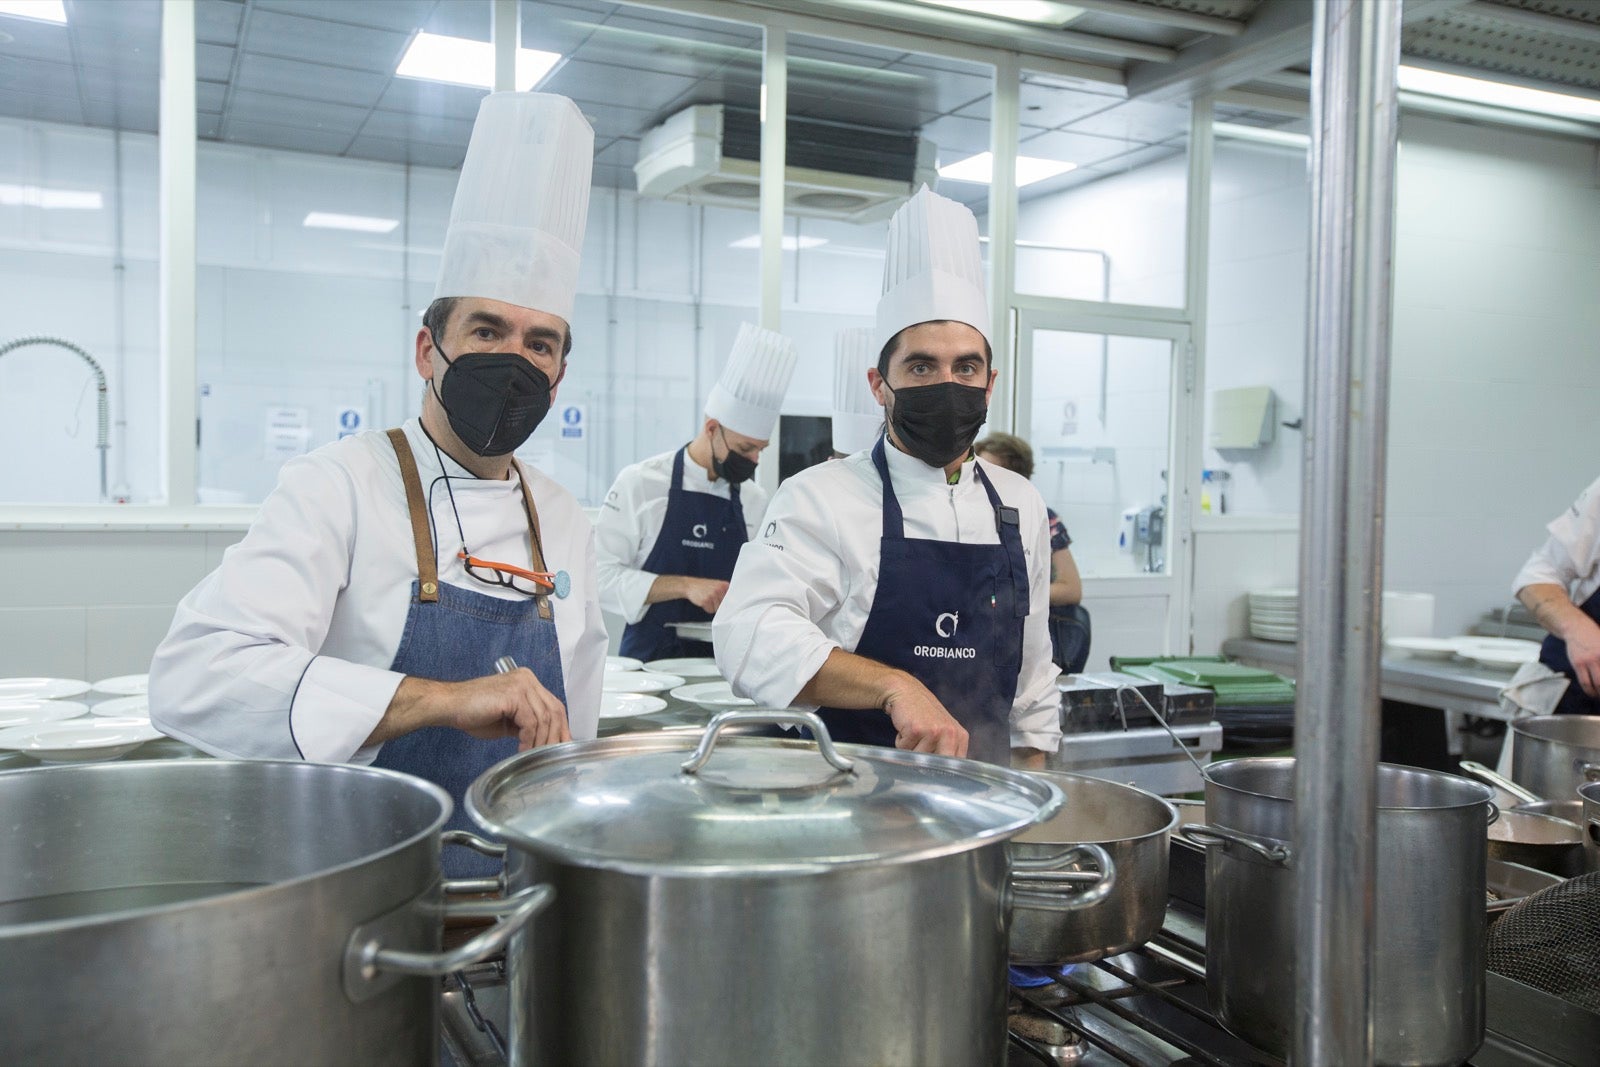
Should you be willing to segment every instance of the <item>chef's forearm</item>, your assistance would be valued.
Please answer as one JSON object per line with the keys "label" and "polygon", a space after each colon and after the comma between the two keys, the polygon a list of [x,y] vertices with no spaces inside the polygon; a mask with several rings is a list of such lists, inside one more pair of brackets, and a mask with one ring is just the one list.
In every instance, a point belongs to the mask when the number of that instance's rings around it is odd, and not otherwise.
{"label": "chef's forearm", "polygon": [[1564,587],[1551,583],[1536,583],[1525,587],[1518,591],[1518,598],[1548,632],[1563,640],[1570,640],[1575,632],[1584,632],[1596,627],[1595,622],[1580,609],[1573,604]]}
{"label": "chef's forearm", "polygon": [[646,596],[645,603],[652,604],[688,598],[688,577],[679,575],[657,575]]}
{"label": "chef's forearm", "polygon": [[448,722],[448,684],[410,676],[406,676],[401,682],[380,720],[366,740],[363,747],[378,744],[432,725],[442,725]]}
{"label": "chef's forearm", "polygon": [[800,691],[793,703],[806,706],[870,709],[884,709],[894,697],[919,684],[909,673],[836,648],[832,650],[820,669]]}
{"label": "chef's forearm", "polygon": [[1023,747],[1012,748],[1012,766],[1017,769],[1032,770],[1045,770],[1045,753],[1039,749]]}

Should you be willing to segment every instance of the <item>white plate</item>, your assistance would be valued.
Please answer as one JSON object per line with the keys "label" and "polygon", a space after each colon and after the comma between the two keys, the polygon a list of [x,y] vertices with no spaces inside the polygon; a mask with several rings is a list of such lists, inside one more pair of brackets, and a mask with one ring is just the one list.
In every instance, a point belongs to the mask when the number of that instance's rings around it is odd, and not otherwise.
{"label": "white plate", "polygon": [[656,693],[684,684],[684,680],[681,676],[644,672],[615,672],[604,675],[602,688],[605,693]]}
{"label": "white plate", "polygon": [[720,674],[714,659],[707,657],[688,657],[663,659],[651,661],[645,664],[645,670],[657,673],[678,675],[687,678],[719,678]]}
{"label": "white plate", "polygon": [[1410,638],[1392,638],[1385,642],[1386,648],[1421,659],[1436,660],[1450,660],[1460,647],[1458,638],[1434,638],[1412,637]]}
{"label": "white plate", "polygon": [[148,688],[148,674],[118,676],[93,683],[93,691],[114,696],[134,696],[147,694]]}
{"label": "white plate", "polygon": [[661,711],[667,708],[667,701],[657,696],[641,693],[613,692],[602,692],[599,715],[600,719],[627,718]]}
{"label": "white plate", "polygon": [[80,702],[33,700],[20,700],[0,704],[0,728],[6,728],[73,719],[87,715],[90,707]]}
{"label": "white plate", "polygon": [[136,718],[150,720],[148,695],[133,695],[100,702],[89,709],[93,716],[109,717]]}
{"label": "white plate", "polygon": [[686,685],[673,689],[672,696],[680,700],[710,709],[755,706],[755,701],[734,695],[727,680]]}
{"label": "white plate", "polygon": [[1295,623],[1298,619],[1298,611],[1272,611],[1252,609],[1249,616],[1253,621],[1267,623]]}
{"label": "white plate", "polygon": [[665,624],[675,630],[679,637],[689,640],[711,642],[713,638],[711,622],[670,622]]}
{"label": "white plate", "polygon": [[114,759],[131,751],[146,742],[164,736],[144,719],[91,717],[10,728],[0,732],[0,748],[14,750],[44,762],[90,762]]}
{"label": "white plate", "polygon": [[1524,664],[1537,660],[1539,655],[1538,649],[1526,650],[1506,650],[1473,646],[1464,649],[1457,654],[1489,669],[1513,671]]}
{"label": "white plate", "polygon": [[91,684],[85,681],[55,678],[19,677],[15,678],[0,678],[0,702],[22,700],[43,700],[76,697],[88,692]]}
{"label": "white plate", "polygon": [[607,656],[605,663],[605,673],[614,673],[636,672],[643,669],[643,662],[631,657],[615,656]]}
{"label": "white plate", "polygon": [[1540,642],[1522,639],[1469,636],[1453,638],[1462,654],[1467,654],[1472,649],[1484,648],[1498,651],[1523,653],[1531,651],[1535,659],[1542,646]]}

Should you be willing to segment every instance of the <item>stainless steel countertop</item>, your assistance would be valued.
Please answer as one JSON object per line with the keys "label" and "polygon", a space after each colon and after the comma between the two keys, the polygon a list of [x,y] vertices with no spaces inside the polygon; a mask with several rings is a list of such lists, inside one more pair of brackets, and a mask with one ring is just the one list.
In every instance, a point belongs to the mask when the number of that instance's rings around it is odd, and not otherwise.
{"label": "stainless steel countertop", "polygon": [[[1388,655],[1382,661],[1381,694],[1384,698],[1503,720],[1512,718],[1499,706],[1498,693],[1511,679],[1512,672],[1492,670],[1457,661],[1439,661]],[[1268,641],[1250,638],[1230,638],[1223,643],[1222,654],[1243,663],[1294,677],[1298,647],[1295,643]]]}

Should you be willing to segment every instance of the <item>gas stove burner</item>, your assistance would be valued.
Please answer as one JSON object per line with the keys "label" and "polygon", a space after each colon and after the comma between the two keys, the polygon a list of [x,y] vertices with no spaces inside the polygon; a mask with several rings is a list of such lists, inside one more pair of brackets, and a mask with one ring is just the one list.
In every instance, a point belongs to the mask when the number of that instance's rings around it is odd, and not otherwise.
{"label": "gas stove burner", "polygon": [[1033,1051],[1048,1058],[1048,1062],[1059,1067],[1071,1067],[1082,1062],[1089,1051],[1089,1046],[1082,1036],[1060,1022],[1045,1016],[1024,1011],[1009,1015],[1008,1028],[1012,1034],[1028,1043]]}
{"label": "gas stove burner", "polygon": [[1050,966],[1008,966],[1008,979],[1011,986],[1022,989],[1035,989],[1050,985],[1063,979],[1075,969],[1076,963]]}

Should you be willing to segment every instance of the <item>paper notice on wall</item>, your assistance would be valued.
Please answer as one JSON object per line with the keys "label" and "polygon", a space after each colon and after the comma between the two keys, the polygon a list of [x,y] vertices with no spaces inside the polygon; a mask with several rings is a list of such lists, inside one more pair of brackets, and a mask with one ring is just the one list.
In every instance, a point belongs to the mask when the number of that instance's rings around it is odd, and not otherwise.
{"label": "paper notice on wall", "polygon": [[263,458],[269,461],[282,461],[308,452],[310,443],[309,412],[305,407],[285,406],[271,406],[266,409]]}

